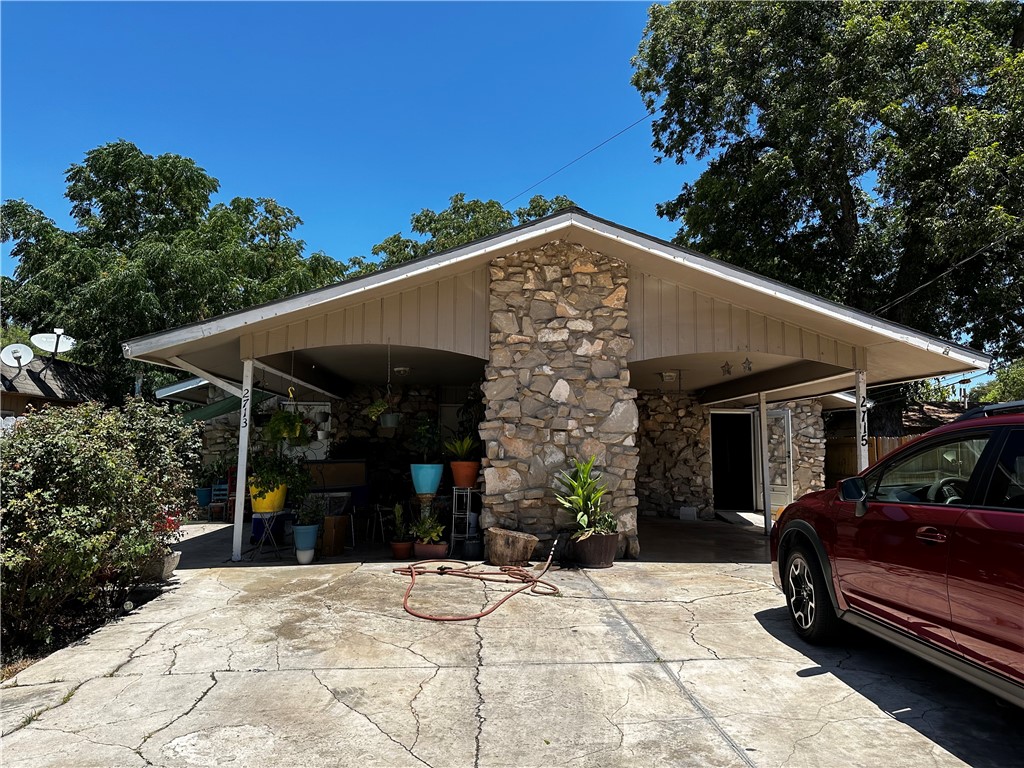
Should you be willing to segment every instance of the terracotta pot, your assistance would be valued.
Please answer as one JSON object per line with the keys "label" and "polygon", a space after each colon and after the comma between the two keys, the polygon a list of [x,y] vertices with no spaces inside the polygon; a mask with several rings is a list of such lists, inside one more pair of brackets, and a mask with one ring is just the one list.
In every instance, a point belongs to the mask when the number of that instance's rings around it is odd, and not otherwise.
{"label": "terracotta pot", "polygon": [[613,564],[618,542],[618,533],[609,534],[595,534],[583,539],[572,541],[572,548],[573,558],[580,567],[591,568],[610,568]]}
{"label": "terracotta pot", "polygon": [[453,485],[457,488],[472,488],[476,486],[480,467],[480,462],[476,461],[452,461],[450,464],[453,476]]}
{"label": "terracotta pot", "polygon": [[415,542],[413,548],[413,555],[416,560],[442,559],[447,557],[448,546],[446,542],[441,542],[434,544],[427,544],[419,542]]}
{"label": "terracotta pot", "polygon": [[407,560],[412,557],[413,549],[413,541],[391,541],[390,543],[393,559],[402,560]]}

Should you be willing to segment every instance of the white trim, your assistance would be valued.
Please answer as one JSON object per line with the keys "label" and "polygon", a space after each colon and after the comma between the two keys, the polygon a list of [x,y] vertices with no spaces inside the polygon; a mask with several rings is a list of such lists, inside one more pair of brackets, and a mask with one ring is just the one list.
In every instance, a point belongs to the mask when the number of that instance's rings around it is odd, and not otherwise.
{"label": "white trim", "polygon": [[771,490],[769,456],[768,415],[766,396],[764,392],[758,392],[758,414],[761,475],[762,485],[761,489],[764,520],[764,534],[769,535],[772,526],[771,505]]}
{"label": "white trim", "polygon": [[240,398],[242,397],[242,390],[238,387],[221,378],[202,370],[196,366],[181,359],[173,356],[168,358],[169,362],[206,380],[228,393]]}
{"label": "white trim", "polygon": [[233,523],[232,560],[236,562],[241,560],[241,552],[244,521],[244,509],[247,487],[247,463],[251,415],[251,398],[253,379],[253,360],[247,358],[243,363],[243,376],[242,387],[239,393],[240,401],[240,415],[234,517]]}
{"label": "white trim", "polygon": [[193,378],[157,389],[154,394],[157,399],[166,399],[178,394],[210,384],[207,379],[200,377]]}
{"label": "white trim", "polygon": [[855,432],[857,451],[857,473],[867,468],[869,462],[868,441],[868,425],[867,418],[868,414],[867,397],[867,376],[865,370],[856,370],[855,375],[855,392],[857,412],[855,422]]}

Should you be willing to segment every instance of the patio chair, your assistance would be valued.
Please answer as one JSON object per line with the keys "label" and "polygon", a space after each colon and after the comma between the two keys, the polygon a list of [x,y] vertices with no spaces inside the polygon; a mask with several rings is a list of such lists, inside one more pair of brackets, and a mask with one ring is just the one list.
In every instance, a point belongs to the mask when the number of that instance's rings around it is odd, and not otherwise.
{"label": "patio chair", "polygon": [[212,521],[215,511],[218,515],[218,519],[227,520],[227,511],[229,507],[229,484],[226,482],[222,484],[213,484],[212,489],[211,503],[207,506],[208,516],[208,521]]}

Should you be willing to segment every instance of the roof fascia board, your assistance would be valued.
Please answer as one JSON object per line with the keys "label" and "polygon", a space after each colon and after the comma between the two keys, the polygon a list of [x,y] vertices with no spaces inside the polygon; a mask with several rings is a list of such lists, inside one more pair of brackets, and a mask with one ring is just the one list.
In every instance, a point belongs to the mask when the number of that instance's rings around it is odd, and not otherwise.
{"label": "roof fascia board", "polygon": [[715,276],[734,284],[741,284],[769,296],[782,299],[803,308],[933,353],[946,356],[977,368],[987,368],[991,362],[991,356],[881,319],[862,311],[847,307],[739,268],[720,260],[716,260],[681,247],[669,244],[591,217],[573,213],[574,223],[581,228],[677,263],[684,264],[698,271]]}
{"label": "roof fascia board", "polygon": [[567,212],[532,226],[513,229],[482,242],[476,242],[405,264],[395,268],[378,272],[317,291],[304,293],[266,304],[155,334],[139,337],[121,343],[125,358],[136,358],[197,339],[215,336],[299,310],[305,310],[346,297],[354,296],[469,259],[512,247],[527,241],[541,238],[572,226],[572,214]]}

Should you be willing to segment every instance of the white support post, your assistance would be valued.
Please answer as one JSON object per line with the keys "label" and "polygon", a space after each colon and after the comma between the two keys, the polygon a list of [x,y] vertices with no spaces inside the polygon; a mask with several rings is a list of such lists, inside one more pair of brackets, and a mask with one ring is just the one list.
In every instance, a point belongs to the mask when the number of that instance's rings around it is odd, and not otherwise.
{"label": "white support post", "polygon": [[761,464],[762,498],[764,513],[764,530],[766,535],[770,533],[772,525],[771,494],[771,488],[769,462],[768,415],[766,392],[758,392],[759,416],[759,429]]}
{"label": "white support post", "polygon": [[866,374],[865,370],[855,370],[855,392],[857,412],[856,425],[857,469],[858,473],[867,468],[869,462],[868,441],[868,402],[867,397]]}
{"label": "white support post", "polygon": [[243,378],[241,392],[240,418],[237,465],[233,539],[232,560],[237,562],[241,560],[241,553],[243,530],[245,496],[247,488],[247,459],[251,418],[251,402],[253,379],[253,359],[245,359],[243,363]]}

